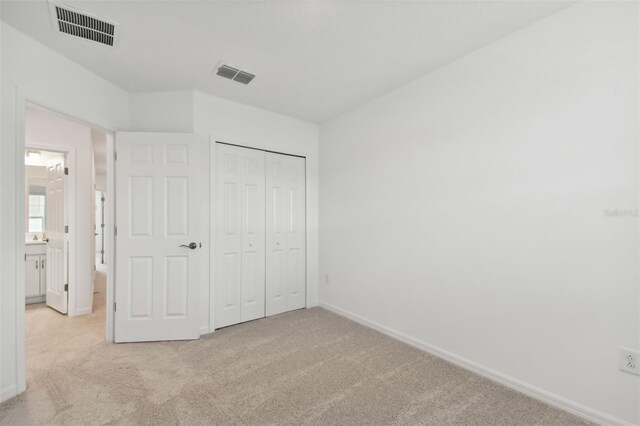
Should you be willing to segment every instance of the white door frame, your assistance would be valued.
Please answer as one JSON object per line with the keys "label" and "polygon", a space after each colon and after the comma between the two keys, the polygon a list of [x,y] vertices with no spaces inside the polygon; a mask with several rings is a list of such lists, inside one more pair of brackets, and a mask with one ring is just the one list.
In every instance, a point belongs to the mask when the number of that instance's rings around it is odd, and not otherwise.
{"label": "white door frame", "polygon": [[216,302],[215,298],[216,288],[216,282],[215,278],[216,274],[214,270],[216,263],[216,238],[215,231],[216,217],[215,192],[216,184],[215,180],[216,150],[216,143],[220,143],[237,146],[243,148],[253,149],[268,152],[305,158],[305,267],[305,308],[310,307],[309,303],[308,274],[308,253],[309,249],[308,244],[309,223],[308,212],[308,190],[307,186],[308,180],[308,170],[306,166],[307,155],[294,154],[271,150],[267,148],[256,146],[252,143],[236,141],[229,138],[218,138],[212,134],[210,136],[210,148],[209,169],[210,173],[209,192],[210,209],[209,224],[210,257],[209,262],[210,271],[209,276],[209,333],[213,333],[216,329],[215,318],[215,310]]}
{"label": "white door frame", "polygon": [[[112,194],[115,188],[114,181],[114,139],[115,129],[111,129],[76,118],[61,111],[54,106],[41,102],[35,97],[26,98],[19,86],[15,88],[15,102],[14,106],[15,118],[15,158],[16,166],[15,173],[16,187],[15,198],[13,202],[17,219],[14,236],[14,244],[17,261],[14,266],[15,279],[16,345],[17,393],[21,393],[26,390],[25,349],[25,278],[24,263],[20,261],[25,256],[25,225],[23,220],[25,212],[24,198],[25,190],[25,171],[24,158],[26,146],[26,108],[30,106],[42,108],[75,122],[107,132],[107,191]],[[105,339],[109,342],[113,342],[113,310],[108,308],[113,307],[114,266],[113,223],[114,213],[113,194],[105,202],[105,242],[106,258],[108,270],[107,274]]]}

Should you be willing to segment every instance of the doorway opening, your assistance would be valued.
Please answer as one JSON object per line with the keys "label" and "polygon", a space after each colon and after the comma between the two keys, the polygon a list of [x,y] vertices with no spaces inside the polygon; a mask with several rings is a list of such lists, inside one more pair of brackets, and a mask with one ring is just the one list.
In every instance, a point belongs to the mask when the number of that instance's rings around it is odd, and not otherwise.
{"label": "doorway opening", "polygon": [[25,252],[25,347],[27,381],[47,368],[47,359],[55,360],[62,356],[67,346],[61,343],[69,339],[104,339],[106,326],[107,282],[109,254],[108,240],[105,236],[107,213],[104,203],[108,196],[107,145],[111,135],[106,131],[74,120],[35,105],[27,104],[24,117],[25,131],[24,171],[25,193],[24,210]]}

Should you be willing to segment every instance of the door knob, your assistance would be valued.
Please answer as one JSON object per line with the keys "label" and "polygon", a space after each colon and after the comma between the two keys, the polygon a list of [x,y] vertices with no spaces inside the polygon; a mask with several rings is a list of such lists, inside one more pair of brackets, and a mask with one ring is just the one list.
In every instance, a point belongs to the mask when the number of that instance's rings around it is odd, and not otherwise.
{"label": "door knob", "polygon": [[249,245],[249,247],[253,247],[254,246],[253,242],[250,242]]}
{"label": "door knob", "polygon": [[196,243],[194,242],[192,242],[188,245],[184,245],[184,244],[179,246],[179,247],[183,247],[188,248],[192,250],[196,249],[198,247]]}

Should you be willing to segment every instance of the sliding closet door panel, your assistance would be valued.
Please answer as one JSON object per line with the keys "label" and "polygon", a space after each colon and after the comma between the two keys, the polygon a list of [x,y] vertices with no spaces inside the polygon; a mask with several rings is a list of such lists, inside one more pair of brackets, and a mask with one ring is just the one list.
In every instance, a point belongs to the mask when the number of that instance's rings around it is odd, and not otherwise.
{"label": "sliding closet door panel", "polygon": [[243,162],[242,235],[242,272],[241,321],[247,321],[264,317],[265,313],[265,182],[265,152],[256,150],[244,149]]}
{"label": "sliding closet door panel", "polygon": [[264,223],[264,152],[216,143],[215,200],[215,211],[216,263],[215,324],[216,328],[230,325],[264,316],[265,246]]}
{"label": "sliding closet door panel", "polygon": [[306,307],[306,277],[305,168],[305,159],[286,155],[266,153],[267,192],[266,203],[266,245],[267,249],[266,306],[266,314],[271,315]]}
{"label": "sliding closet door panel", "polygon": [[272,315],[286,311],[286,235],[285,231],[286,221],[285,189],[281,177],[283,163],[271,160],[270,153],[267,159],[267,203],[266,210],[267,232],[267,261],[266,296],[267,300],[266,307],[266,315]]}
{"label": "sliding closet door panel", "polygon": [[240,322],[241,313],[240,309],[241,271],[241,196],[240,157],[236,151],[217,145],[216,159],[215,198],[215,206],[216,228],[215,232],[216,242],[216,260],[215,271],[216,275],[215,314],[215,323],[217,328]]}
{"label": "sliding closet door panel", "polygon": [[286,177],[288,181],[286,198],[288,211],[286,232],[287,262],[286,266],[287,274],[286,288],[287,292],[287,311],[306,307],[306,204],[305,181],[305,159],[296,157],[289,157],[289,165]]}

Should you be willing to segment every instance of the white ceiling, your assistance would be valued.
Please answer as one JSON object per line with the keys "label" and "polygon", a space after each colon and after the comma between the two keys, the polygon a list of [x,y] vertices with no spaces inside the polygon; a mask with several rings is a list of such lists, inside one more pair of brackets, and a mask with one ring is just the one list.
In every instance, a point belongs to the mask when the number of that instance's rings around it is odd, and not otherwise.
{"label": "white ceiling", "polygon": [[[2,16],[4,21],[130,92],[193,89],[314,122],[321,122],[416,78],[421,75],[567,6],[574,1],[261,1],[62,1],[68,5],[119,23],[120,44],[112,48],[54,32],[47,3],[43,1],[2,1]],[[221,59],[258,74],[253,82],[246,86],[212,75],[212,71]]]}

